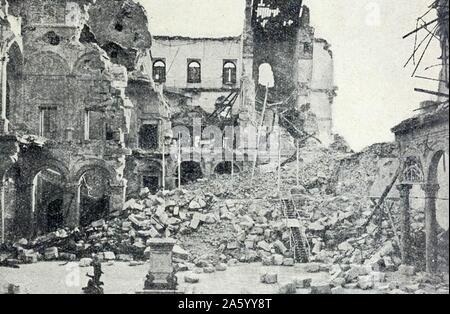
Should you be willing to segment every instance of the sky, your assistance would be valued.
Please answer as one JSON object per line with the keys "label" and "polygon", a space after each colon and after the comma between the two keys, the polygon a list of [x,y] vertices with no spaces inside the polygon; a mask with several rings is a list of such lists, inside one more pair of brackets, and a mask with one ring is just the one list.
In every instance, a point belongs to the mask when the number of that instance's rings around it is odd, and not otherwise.
{"label": "sky", "polygon": [[[432,0],[304,0],[304,4],[311,8],[311,23],[315,30],[316,37],[324,38],[331,44],[335,60],[335,82],[339,89],[337,97],[333,106],[334,132],[343,135],[354,150],[360,150],[369,145],[380,142],[393,141],[395,136],[389,130],[403,120],[413,115],[422,100],[434,99],[431,96],[414,92],[414,87],[437,90],[437,82],[410,77],[415,67],[403,67],[414,49],[414,35],[403,41],[402,36],[415,28],[417,18],[427,12]],[[150,32],[154,35],[178,35],[204,37],[234,36],[241,34],[243,26],[245,0],[139,0],[146,9],[149,15]],[[438,68],[424,70],[428,66],[437,64],[440,53],[438,41],[433,40],[416,75],[438,78]],[[424,19],[429,21],[435,17],[433,10]],[[419,43],[426,34],[424,30],[419,37]]]}

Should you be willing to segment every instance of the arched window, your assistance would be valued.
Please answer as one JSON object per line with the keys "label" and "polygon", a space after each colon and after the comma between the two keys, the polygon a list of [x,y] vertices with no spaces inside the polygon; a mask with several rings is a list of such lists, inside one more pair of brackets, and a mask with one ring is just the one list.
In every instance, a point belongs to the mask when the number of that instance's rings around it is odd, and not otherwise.
{"label": "arched window", "polygon": [[162,83],[166,81],[166,65],[164,61],[162,60],[158,60],[153,63],[153,80],[158,83]]}
{"label": "arched window", "polygon": [[187,82],[190,83],[201,83],[201,66],[199,61],[197,60],[188,60],[187,77]]}
{"label": "arched window", "polygon": [[236,66],[234,62],[230,61],[224,61],[223,70],[223,84],[228,85],[232,85],[236,84]]}

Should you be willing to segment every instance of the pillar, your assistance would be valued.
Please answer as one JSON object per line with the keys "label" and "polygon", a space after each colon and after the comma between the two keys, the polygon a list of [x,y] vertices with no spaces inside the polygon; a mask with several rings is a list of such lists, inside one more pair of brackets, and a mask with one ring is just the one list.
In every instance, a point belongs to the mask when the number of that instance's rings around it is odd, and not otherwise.
{"label": "pillar", "polygon": [[79,227],[80,221],[80,186],[78,182],[76,183],[67,183],[65,189],[63,199],[63,210],[66,214],[64,223],[66,227],[73,228]]}
{"label": "pillar", "polygon": [[421,186],[425,194],[425,222],[426,244],[426,271],[430,273],[436,272],[437,268],[438,248],[437,227],[436,208],[436,201],[437,193],[440,188],[438,184],[425,184]]}
{"label": "pillar", "polygon": [[402,233],[401,239],[402,241],[401,246],[402,264],[407,265],[411,264],[411,239],[410,230],[411,226],[410,217],[410,191],[412,188],[412,184],[398,184],[397,188],[400,194],[400,207],[401,215],[400,213],[401,220],[400,225],[401,223],[401,235]]}

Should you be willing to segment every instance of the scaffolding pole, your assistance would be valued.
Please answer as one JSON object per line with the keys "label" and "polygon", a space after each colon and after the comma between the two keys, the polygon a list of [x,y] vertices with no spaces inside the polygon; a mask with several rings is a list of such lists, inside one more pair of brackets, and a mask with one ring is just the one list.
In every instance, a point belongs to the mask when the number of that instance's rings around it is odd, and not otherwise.
{"label": "scaffolding pole", "polygon": [[296,139],[296,179],[297,187],[300,186],[299,171],[300,173],[300,160],[299,145],[299,141],[300,140]]}
{"label": "scaffolding pole", "polygon": [[179,134],[178,139],[178,156],[177,160],[178,178],[178,187],[180,190],[181,186],[181,139]]}
{"label": "scaffolding pole", "polygon": [[165,148],[165,135],[163,129],[163,122],[164,121],[160,120],[160,127],[162,138],[162,191],[164,192],[166,189],[166,183],[165,185],[166,177],[166,167]]}
{"label": "scaffolding pole", "polygon": [[231,143],[232,154],[231,167],[231,182],[232,188],[234,185],[234,159],[235,161],[234,155],[235,151],[234,150],[234,139],[235,135],[234,124],[232,126]]}
{"label": "scaffolding pole", "polygon": [[278,168],[277,166],[278,170],[278,192],[280,195],[281,191],[281,129],[282,128],[278,127]]}

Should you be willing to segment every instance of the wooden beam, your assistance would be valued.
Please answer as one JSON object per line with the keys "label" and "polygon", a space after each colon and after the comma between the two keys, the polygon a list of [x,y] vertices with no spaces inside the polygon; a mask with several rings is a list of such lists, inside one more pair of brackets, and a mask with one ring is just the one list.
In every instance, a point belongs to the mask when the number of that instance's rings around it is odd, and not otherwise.
{"label": "wooden beam", "polygon": [[447,94],[439,92],[427,90],[419,88],[418,88],[413,89],[417,92],[429,94],[436,96],[442,97],[446,97],[449,98],[450,96],[449,94]]}

